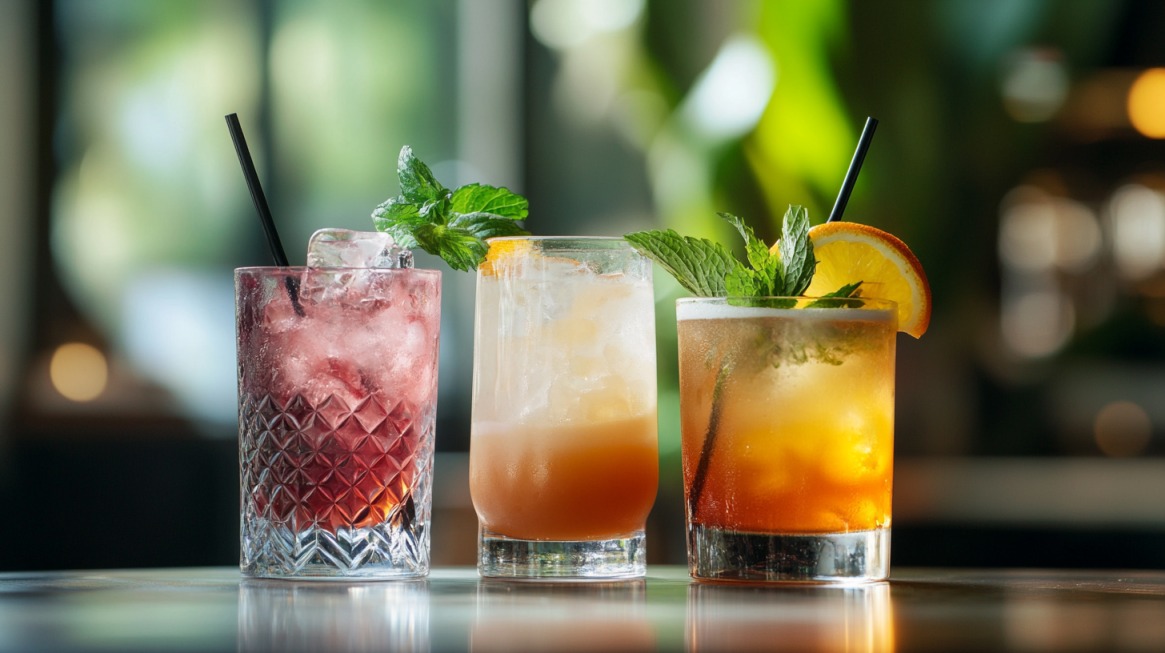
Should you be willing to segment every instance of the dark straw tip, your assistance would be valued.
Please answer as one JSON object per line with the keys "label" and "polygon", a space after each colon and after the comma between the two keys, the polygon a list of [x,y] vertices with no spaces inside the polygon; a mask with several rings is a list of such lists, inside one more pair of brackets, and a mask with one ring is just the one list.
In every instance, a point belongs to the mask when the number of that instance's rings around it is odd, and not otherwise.
{"label": "dark straw tip", "polygon": [[276,228],[252,158],[249,151],[237,114],[233,113],[224,116],[253,202],[265,232],[273,258],[278,266],[285,267],[289,265],[288,260]]}
{"label": "dark straw tip", "polygon": [[879,120],[872,117],[867,117],[866,121],[837,198],[827,221],[832,222],[841,220],[843,214],[870,145]]}
{"label": "dark straw tip", "polygon": [[[276,266],[288,268],[289,264],[275,225],[252,158],[249,151],[237,114],[233,113],[224,116],[239,159],[248,188],[268,241]],[[302,317],[305,313],[298,295],[298,280],[288,275],[285,279],[286,290],[296,314]]]}

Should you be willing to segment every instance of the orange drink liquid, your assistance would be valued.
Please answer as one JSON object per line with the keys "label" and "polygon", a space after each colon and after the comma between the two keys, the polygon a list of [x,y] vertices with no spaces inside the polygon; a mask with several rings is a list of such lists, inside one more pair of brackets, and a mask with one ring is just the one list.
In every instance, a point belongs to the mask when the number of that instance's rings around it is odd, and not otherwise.
{"label": "orange drink liquid", "polygon": [[887,575],[892,486],[895,345],[897,329],[894,304],[877,300],[826,300],[765,298],[748,300],[745,307],[724,299],[680,299],[677,308],[679,347],[683,468],[689,530],[689,564],[694,577],[736,580],[826,582],[880,579]]}
{"label": "orange drink liquid", "polygon": [[626,419],[589,424],[557,426],[517,425],[480,425],[474,430],[472,476],[473,495],[483,529],[515,538],[534,540],[587,540],[604,539],[641,530],[655,498],[658,482],[655,414],[646,414]]}
{"label": "orange drink liquid", "polygon": [[654,311],[651,264],[620,238],[524,238],[492,239],[490,259],[479,269],[476,305],[473,398],[470,451],[470,489],[479,522],[479,572],[486,577],[626,578],[645,575],[645,526],[658,486]]}

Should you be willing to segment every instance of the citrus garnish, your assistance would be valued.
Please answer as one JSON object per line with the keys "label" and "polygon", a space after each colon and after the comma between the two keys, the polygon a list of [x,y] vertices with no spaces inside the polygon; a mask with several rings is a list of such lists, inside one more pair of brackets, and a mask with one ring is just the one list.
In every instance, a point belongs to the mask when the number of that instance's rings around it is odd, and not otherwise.
{"label": "citrus garnish", "polygon": [[921,264],[905,243],[891,234],[871,226],[853,222],[835,221],[814,226],[808,231],[817,265],[811,282],[804,294],[808,296],[823,296],[849,284],[860,281],[860,296],[896,301],[898,305],[899,330],[917,338],[921,337],[928,327],[931,314],[931,294],[928,282]]}
{"label": "citrus garnish", "polygon": [[624,237],[641,253],[659,264],[690,292],[703,297],[727,297],[740,303],[754,297],[865,297],[895,301],[898,305],[898,330],[918,338],[927,330],[931,312],[931,294],[925,274],[918,260],[903,242],[889,233],[864,224],[836,221],[810,227],[807,212],[800,206],[791,205],[783,218],[781,239],[770,247],[761,241],[739,217],[724,213],[719,214],[732,224],[746,241],[746,262],[739,261],[722,244],[681,235],[669,229],[630,233]]}
{"label": "citrus garnish", "polygon": [[488,249],[484,259],[478,268],[480,275],[490,276],[496,273],[495,267],[504,268],[509,260],[516,257],[528,255],[533,249],[532,243],[525,239],[518,239],[501,238],[487,240]]}

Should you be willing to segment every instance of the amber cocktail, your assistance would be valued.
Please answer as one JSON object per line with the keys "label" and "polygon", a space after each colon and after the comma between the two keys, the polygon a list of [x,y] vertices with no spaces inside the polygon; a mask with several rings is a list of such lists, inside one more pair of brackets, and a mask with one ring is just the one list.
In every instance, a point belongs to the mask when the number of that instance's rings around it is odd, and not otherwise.
{"label": "amber cocktail", "polygon": [[895,343],[898,327],[894,302],[865,299],[747,298],[692,298],[677,302],[682,430],[682,450],[688,522],[689,568],[695,578],[748,581],[850,582],[884,579],[888,575],[893,459]]}

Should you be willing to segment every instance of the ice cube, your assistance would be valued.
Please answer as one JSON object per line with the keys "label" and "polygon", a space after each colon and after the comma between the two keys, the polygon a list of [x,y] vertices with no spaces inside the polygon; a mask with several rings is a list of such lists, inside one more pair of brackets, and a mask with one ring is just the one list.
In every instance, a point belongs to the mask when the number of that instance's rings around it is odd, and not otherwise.
{"label": "ice cube", "polygon": [[329,228],[316,231],[309,240],[306,264],[310,267],[350,268],[413,268],[413,258],[410,250],[397,246],[391,236],[382,232],[366,232]]}

